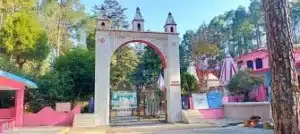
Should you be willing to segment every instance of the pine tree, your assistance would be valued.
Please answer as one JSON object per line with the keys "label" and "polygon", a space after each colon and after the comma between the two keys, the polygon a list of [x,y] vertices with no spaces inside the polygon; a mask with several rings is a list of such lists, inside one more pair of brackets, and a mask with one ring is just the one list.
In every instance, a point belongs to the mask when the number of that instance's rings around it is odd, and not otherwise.
{"label": "pine tree", "polygon": [[288,0],[263,0],[263,4],[265,12],[265,18],[267,33],[267,44],[269,52],[269,64],[271,69],[272,87],[272,113],[275,125],[275,134],[300,134],[300,123],[299,125],[300,117],[300,97],[298,80],[295,65],[294,49],[293,47],[291,27],[291,22],[289,14],[289,5]]}

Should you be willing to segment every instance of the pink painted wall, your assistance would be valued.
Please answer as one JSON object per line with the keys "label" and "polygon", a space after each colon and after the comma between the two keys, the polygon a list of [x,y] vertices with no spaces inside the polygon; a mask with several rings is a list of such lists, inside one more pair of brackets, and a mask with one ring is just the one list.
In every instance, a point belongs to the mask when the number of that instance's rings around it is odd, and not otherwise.
{"label": "pink painted wall", "polygon": [[[11,79],[0,76],[0,87],[5,87],[12,88],[18,90],[20,90],[24,88],[26,86],[22,83],[14,80],[11,80]],[[6,89],[4,90],[8,90],[10,89]]]}
{"label": "pink painted wall", "polygon": [[[243,69],[247,68],[247,61],[250,60],[253,62],[254,70],[253,68],[254,72],[256,69],[255,60],[258,58],[262,59],[263,63],[263,68],[261,69],[264,69],[269,68],[268,53],[269,52],[265,49],[261,49],[261,50],[254,51],[247,54],[241,56],[237,58],[237,61],[243,61],[243,63],[241,69]],[[296,62],[300,62],[300,51],[298,50],[295,51]]]}
{"label": "pink painted wall", "polygon": [[75,114],[79,114],[80,112],[80,108],[81,107],[77,106],[71,111],[66,113],[64,112],[59,112],[55,111],[50,107],[46,107],[37,113],[24,114],[24,121],[23,126],[72,126]]}
{"label": "pink painted wall", "polygon": [[8,108],[6,109],[0,109],[0,119],[4,119],[13,118],[15,117],[15,108]]}
{"label": "pink painted wall", "polygon": [[15,120],[13,119],[0,119],[0,134],[1,134],[6,130],[10,130],[14,129],[15,125]]}
{"label": "pink painted wall", "polygon": [[220,109],[202,109],[198,111],[203,115],[203,117],[206,119],[220,119],[224,118],[224,109],[222,108],[218,108]]}
{"label": "pink painted wall", "polygon": [[249,96],[252,100],[253,99],[258,102],[266,101],[267,100],[267,96],[266,87],[263,85],[262,85],[257,88],[250,92]]}

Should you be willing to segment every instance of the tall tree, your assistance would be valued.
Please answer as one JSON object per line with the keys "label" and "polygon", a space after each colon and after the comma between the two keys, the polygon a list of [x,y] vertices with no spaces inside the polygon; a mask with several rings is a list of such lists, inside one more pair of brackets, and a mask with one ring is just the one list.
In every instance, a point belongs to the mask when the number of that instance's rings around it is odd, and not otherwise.
{"label": "tall tree", "polygon": [[94,8],[93,7],[95,13],[98,14],[102,8],[103,10],[104,8],[104,13],[110,20],[112,24],[111,25],[113,29],[117,29],[128,28],[129,26],[129,24],[127,20],[126,21],[127,17],[125,14],[125,10],[126,12],[127,8],[123,8],[117,0],[104,0],[104,2],[100,5],[95,5]]}
{"label": "tall tree", "polygon": [[8,15],[18,11],[23,10],[23,11],[26,10],[28,11],[36,9],[37,0],[21,0],[17,1],[13,0],[1,0],[0,3],[0,28],[1,28],[4,22],[6,16],[8,16]]}
{"label": "tall tree", "polygon": [[249,5],[250,22],[254,25],[255,29],[255,34],[256,42],[257,46],[255,47],[260,48],[262,45],[262,34],[263,36],[262,30],[264,26],[264,21],[263,10],[261,0],[251,0],[250,7]]}
{"label": "tall tree", "polygon": [[292,1],[291,4],[291,14],[292,26],[293,32],[294,42],[296,43],[300,43],[300,1]]}
{"label": "tall tree", "polygon": [[291,21],[289,15],[289,5],[288,0],[263,0],[263,4],[265,12],[265,18],[267,33],[267,44],[269,52],[269,63],[271,69],[272,83],[272,113],[275,125],[275,134],[296,134],[300,133],[300,123],[299,125],[300,117],[300,101],[299,86],[295,64],[294,50],[293,45],[291,27]]}
{"label": "tall tree", "polygon": [[136,54],[136,53],[132,47],[128,46],[121,46],[123,47],[119,48],[118,49],[113,55],[111,59],[111,75],[110,79],[111,85],[113,90],[121,90],[118,88],[129,88],[131,87],[126,87],[132,84],[130,81],[131,74],[135,71],[136,68],[139,61],[138,57]]}
{"label": "tall tree", "polygon": [[191,51],[192,53],[192,38],[195,33],[193,32],[195,31],[189,30],[191,31],[187,31],[183,36],[183,39],[179,47],[180,64],[180,68],[181,72],[186,72],[188,67],[190,64],[192,60],[192,56]]}
{"label": "tall tree", "polygon": [[98,16],[101,9],[104,9],[104,13],[109,19],[112,25],[111,26],[112,29],[125,29],[129,27],[129,24],[126,17],[125,12],[127,9],[128,8],[123,8],[117,0],[104,0],[104,1],[102,4],[93,6],[93,10],[94,14],[92,15],[88,15],[82,22],[82,24],[84,28],[87,32],[88,33],[87,42],[87,46],[89,50],[94,50],[95,48],[95,34],[96,30],[97,16]]}
{"label": "tall tree", "polygon": [[44,31],[41,26],[39,21],[37,19],[36,21],[36,16],[31,12],[24,11],[20,11],[10,15],[5,18],[4,24],[1,30],[0,31],[0,47],[4,49],[4,51],[10,58],[11,59],[15,59],[16,63],[18,64],[20,68],[23,68],[24,63],[25,63],[29,60],[44,60],[48,54],[49,52],[49,48],[47,42],[47,37],[44,33]]}
{"label": "tall tree", "polygon": [[81,4],[79,0],[62,0],[56,1],[52,0],[40,6],[42,6],[40,9],[41,14],[40,17],[43,25],[47,31],[47,34],[49,38],[49,42],[52,46],[52,48],[55,48],[57,56],[60,54],[64,54],[66,52],[71,48],[73,44],[71,40],[74,36],[75,30],[85,16],[84,12],[85,8],[83,4]]}
{"label": "tall tree", "polygon": [[134,84],[140,86],[144,86],[151,85],[156,82],[159,76],[162,71],[162,63],[160,58],[158,55],[151,47],[147,46],[146,46],[142,55],[139,63],[137,66],[136,70],[132,75],[132,80]]}

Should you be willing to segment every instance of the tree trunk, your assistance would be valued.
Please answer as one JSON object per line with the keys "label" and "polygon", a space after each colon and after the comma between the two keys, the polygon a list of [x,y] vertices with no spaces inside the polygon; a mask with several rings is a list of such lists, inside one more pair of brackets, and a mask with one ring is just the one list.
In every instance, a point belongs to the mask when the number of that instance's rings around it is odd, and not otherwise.
{"label": "tree trunk", "polygon": [[257,48],[258,50],[261,46],[261,36],[259,26],[260,25],[256,25],[255,27],[256,31],[256,36],[257,44]]}
{"label": "tree trunk", "polygon": [[274,121],[275,127],[275,134],[300,134],[300,126],[299,122],[300,118],[300,106],[298,80],[295,65],[295,60],[292,39],[292,34],[290,26],[290,21],[288,7],[289,5],[288,0],[263,0],[263,4],[265,12],[265,17],[267,36],[267,44],[269,52],[269,64],[271,69],[272,85],[272,113]]}
{"label": "tree trunk", "polygon": [[4,21],[4,13],[0,13],[0,30],[2,26]]}

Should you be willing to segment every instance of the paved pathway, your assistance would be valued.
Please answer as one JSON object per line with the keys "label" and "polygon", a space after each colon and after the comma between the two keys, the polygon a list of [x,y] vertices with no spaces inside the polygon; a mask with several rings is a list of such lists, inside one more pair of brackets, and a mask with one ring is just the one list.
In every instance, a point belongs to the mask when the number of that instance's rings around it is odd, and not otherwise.
{"label": "paved pathway", "polygon": [[203,126],[191,125],[180,125],[177,124],[173,125],[154,126],[144,127],[135,127],[127,128],[129,127],[123,128],[90,128],[72,129],[69,134],[273,134],[273,130],[262,129],[254,128],[244,128],[239,126],[227,127],[213,127],[207,126],[203,128]]}
{"label": "paved pathway", "polygon": [[64,134],[70,129],[66,127],[60,127],[50,126],[46,126],[44,127],[30,127],[16,128],[12,131],[8,132],[5,132],[5,134]]}
{"label": "paved pathway", "polygon": [[[244,128],[239,126],[225,127],[217,127],[193,125],[171,124],[173,125],[163,125],[153,126],[131,127],[109,128],[102,127],[86,128],[80,128],[70,129],[69,134],[273,134],[273,130],[262,129],[254,128]],[[4,134],[68,134],[66,133],[69,129],[68,128],[60,127],[35,127],[31,128],[20,128],[16,129],[12,132],[8,132]]]}

